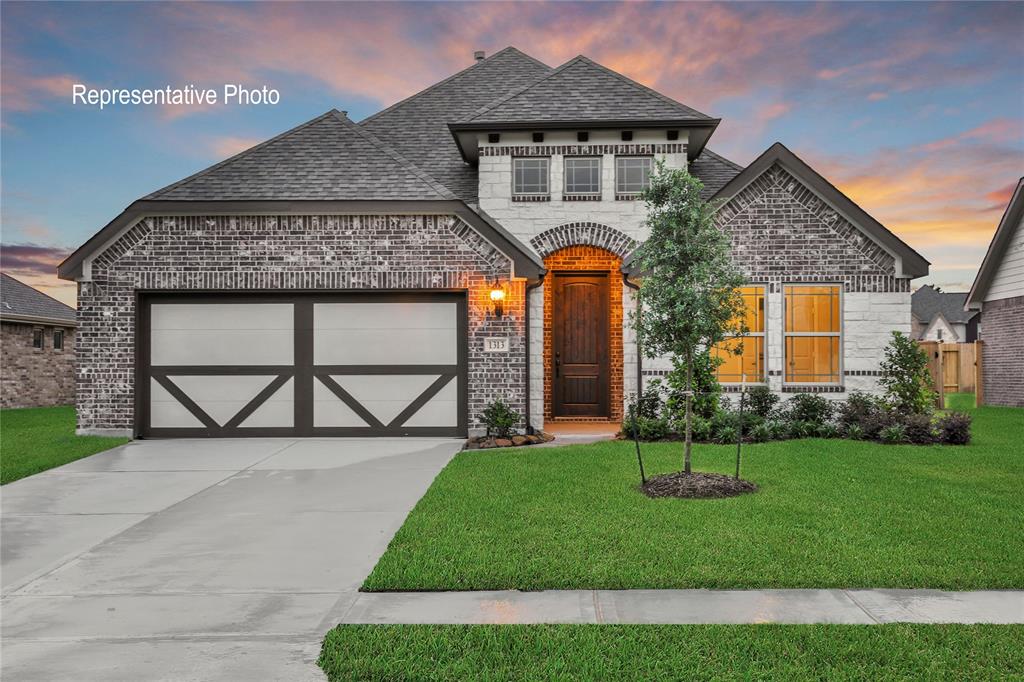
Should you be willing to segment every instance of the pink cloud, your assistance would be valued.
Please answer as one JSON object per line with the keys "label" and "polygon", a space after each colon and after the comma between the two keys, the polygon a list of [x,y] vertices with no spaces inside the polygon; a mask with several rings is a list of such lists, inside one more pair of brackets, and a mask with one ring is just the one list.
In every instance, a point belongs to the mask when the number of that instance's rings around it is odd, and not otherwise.
{"label": "pink cloud", "polygon": [[59,280],[56,275],[56,267],[70,253],[66,248],[29,244],[0,244],[0,270],[45,293],[72,306],[76,305],[77,289],[76,283]]}
{"label": "pink cloud", "polygon": [[228,158],[248,149],[264,141],[264,139],[258,138],[237,137],[233,136],[227,136],[214,139],[211,144],[211,148],[215,156],[219,158]]}
{"label": "pink cloud", "polygon": [[879,101],[887,99],[889,95],[884,92],[871,92],[867,97],[868,101]]}

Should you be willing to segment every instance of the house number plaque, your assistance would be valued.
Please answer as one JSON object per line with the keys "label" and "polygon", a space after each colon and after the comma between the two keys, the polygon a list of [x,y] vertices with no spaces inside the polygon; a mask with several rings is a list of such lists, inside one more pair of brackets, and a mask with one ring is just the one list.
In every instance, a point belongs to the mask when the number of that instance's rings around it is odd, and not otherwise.
{"label": "house number plaque", "polygon": [[508,352],[509,348],[509,341],[508,337],[491,337],[484,340],[484,348],[485,352]]}

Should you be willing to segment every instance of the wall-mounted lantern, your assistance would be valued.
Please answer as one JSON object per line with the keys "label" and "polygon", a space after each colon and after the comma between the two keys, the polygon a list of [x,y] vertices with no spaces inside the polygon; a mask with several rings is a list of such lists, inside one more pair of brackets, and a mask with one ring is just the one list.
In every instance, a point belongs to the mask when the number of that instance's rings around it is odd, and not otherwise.
{"label": "wall-mounted lantern", "polygon": [[490,298],[493,304],[495,317],[499,319],[503,316],[504,308],[505,291],[496,278],[491,287],[490,294]]}

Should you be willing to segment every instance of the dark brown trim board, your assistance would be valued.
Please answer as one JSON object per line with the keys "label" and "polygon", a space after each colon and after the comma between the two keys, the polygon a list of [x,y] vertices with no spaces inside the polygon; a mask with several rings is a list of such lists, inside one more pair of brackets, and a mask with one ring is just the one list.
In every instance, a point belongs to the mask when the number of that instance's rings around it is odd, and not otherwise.
{"label": "dark brown trim board", "polygon": [[[463,291],[402,291],[303,292],[139,292],[136,319],[137,327],[135,427],[137,437],[167,438],[187,437],[396,436],[438,436],[465,437],[468,426],[468,326],[467,293]],[[457,363],[452,365],[315,365],[313,349],[313,307],[314,303],[417,302],[422,301],[449,301],[456,304]],[[154,303],[166,304],[183,303],[288,303],[294,306],[294,338],[295,362],[291,365],[182,365],[152,367],[151,346],[151,308]],[[175,376],[203,376],[274,375],[271,383],[221,426],[175,384]],[[395,375],[426,374],[439,376],[388,423],[383,423],[331,377],[345,375]],[[403,425],[425,404],[453,380],[458,384],[458,419],[455,427],[409,427]],[[150,425],[150,381],[156,381],[201,423],[201,428],[155,428]],[[317,381],[337,396],[366,423],[366,427],[315,427],[313,421],[313,390]],[[294,422],[292,427],[241,427],[244,421],[289,380],[294,380]]]}

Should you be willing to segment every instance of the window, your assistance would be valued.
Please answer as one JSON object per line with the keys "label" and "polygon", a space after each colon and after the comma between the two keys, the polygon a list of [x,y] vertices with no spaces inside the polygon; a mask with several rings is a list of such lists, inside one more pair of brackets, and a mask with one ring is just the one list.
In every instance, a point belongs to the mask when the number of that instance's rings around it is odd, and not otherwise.
{"label": "window", "polygon": [[32,336],[32,344],[33,348],[38,349],[43,349],[43,329],[33,329]]}
{"label": "window", "polygon": [[578,157],[566,157],[565,162],[565,177],[564,192],[571,195],[582,194],[601,194],[601,166],[599,157],[582,158]]}
{"label": "window", "polygon": [[513,194],[518,195],[545,195],[549,193],[549,158],[515,158],[513,162]]}
{"label": "window", "polygon": [[840,287],[836,285],[786,285],[784,289],[785,307],[785,377],[786,383],[840,383],[840,344],[841,338]]}
{"label": "window", "polygon": [[[745,319],[748,330],[747,336],[731,338],[715,347],[712,352],[713,356],[722,358],[722,362],[717,369],[718,381],[724,383],[759,383],[765,381],[764,363],[765,320],[765,295],[763,286],[747,286],[740,289],[745,306]],[[742,343],[742,352],[738,355],[728,352]]]}
{"label": "window", "polygon": [[55,329],[53,333],[53,350],[63,350],[64,344],[64,330]]}
{"label": "window", "polygon": [[621,194],[636,194],[647,188],[654,160],[650,157],[616,157],[616,193]]}

